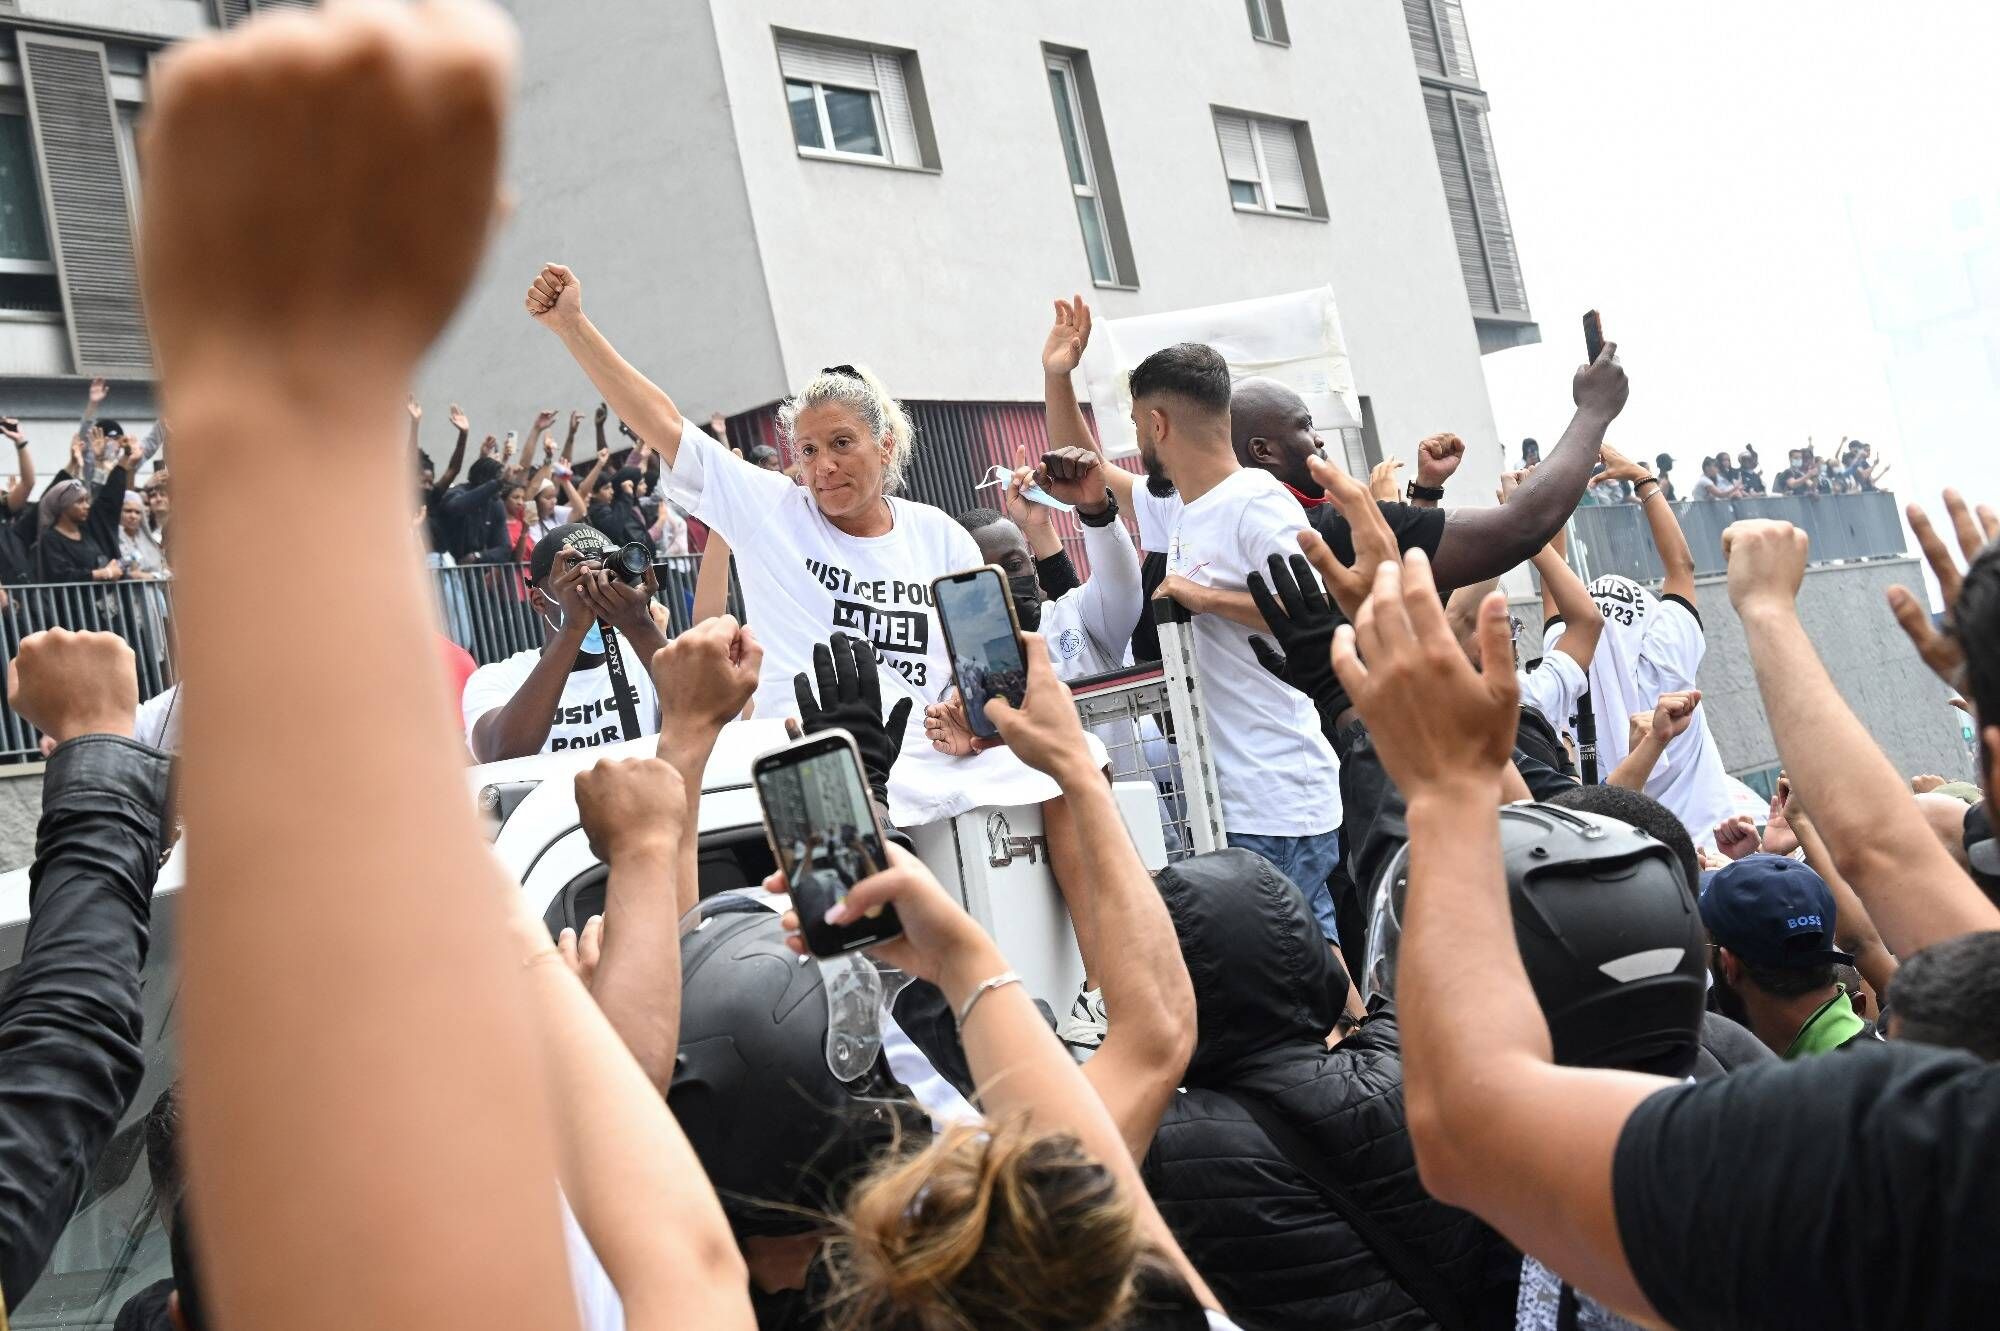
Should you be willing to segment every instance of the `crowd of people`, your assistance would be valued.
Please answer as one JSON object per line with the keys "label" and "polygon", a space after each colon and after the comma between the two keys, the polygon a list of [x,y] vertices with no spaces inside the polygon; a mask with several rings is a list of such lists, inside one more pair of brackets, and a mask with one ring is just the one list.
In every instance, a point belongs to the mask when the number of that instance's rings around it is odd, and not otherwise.
{"label": "crowd of people", "polygon": [[[1042,356],[1050,449],[1009,478],[1005,508],[953,516],[895,494],[917,442],[895,397],[854,364],[814,374],[781,413],[798,475],[777,475],[700,429],[589,320],[576,272],[544,266],[524,301],[642,441],[603,527],[572,510],[527,548],[525,592],[552,628],[545,650],[452,696],[433,667],[440,612],[419,549],[521,552],[502,452],[459,499],[429,473],[410,529],[406,385],[473,278],[496,205],[515,38],[488,0],[350,4],[249,24],[166,55],[153,74],[141,273],[177,449],[182,715],[172,758],[140,740],[132,652],[117,636],[52,629],[27,638],[9,669],[9,703],[53,740],[24,953],[0,999],[0,1287],[11,1310],[35,1283],[143,1073],[140,976],[161,849],[185,821],[190,884],[177,903],[181,1082],[148,1113],[145,1147],[173,1270],[119,1314],[130,1328],[426,1326],[1000,1329],[1977,1325],[1988,1315],[2000,1117],[2000,879],[1991,790],[1913,793],[1839,694],[1797,615],[1807,538],[1783,521],[1740,521],[1725,534],[1728,585],[1787,779],[1767,805],[1722,771],[1696,682],[1706,645],[1692,562],[1662,478],[1604,443],[1630,391],[1614,344],[1577,371],[1563,438],[1491,503],[1438,507],[1464,447],[1427,439],[1410,502],[1380,499],[1330,461],[1298,394],[1189,342],[1147,356],[1129,382],[1143,476],[1104,464],[1071,384],[1091,331],[1087,303],[1060,300]],[[808,960],[783,873],[716,894],[699,859],[703,774],[726,728],[746,713],[852,737],[889,841],[825,922],[893,907],[902,932],[870,955],[902,978],[858,1067],[839,1062],[859,983],[853,967]],[[1065,680],[1159,650],[1143,608],[1157,592],[1187,611],[1229,846],[1148,874]],[[1087,978],[1060,1024],[900,831],[984,803],[1037,804]],[[573,777],[580,825],[607,876],[603,914],[556,934],[493,859],[465,791],[465,761],[649,737]],[[1948,532],[1909,514],[1948,607],[1942,624],[1906,589],[1888,607],[1918,653],[1981,722],[1982,773],[2000,752],[2000,515],[1947,493]],[[1029,665],[1021,703],[985,702],[998,741],[969,742],[927,582],[990,561],[1007,573]],[[739,550],[745,622],[717,612],[669,641],[614,555],[657,494]],[[1560,532],[1601,471],[1632,487],[1667,573],[1660,588],[1568,574]],[[347,503],[302,506],[293,539],[347,553],[338,566],[244,559],[230,520],[265,495],[313,486],[333,452],[353,482]],[[1523,562],[1540,572],[1547,626],[1531,659],[1493,582]],[[1075,506],[1090,554],[1088,578],[1061,560],[1033,493]]]}
{"label": "crowd of people", "polygon": [[[1877,462],[1872,444],[1844,438],[1835,454],[1822,458],[1811,445],[1789,451],[1786,467],[1772,476],[1767,487],[1761,458],[1755,446],[1747,444],[1737,455],[1724,451],[1698,459],[1701,474],[1689,485],[1687,501],[1711,501],[1761,497],[1794,497],[1877,493],[1890,465]],[[1581,502],[1587,505],[1618,504],[1634,499],[1632,479],[1600,468]],[[1669,502],[1682,502],[1672,477],[1674,459],[1667,453],[1658,454],[1651,473],[1657,477]],[[1537,440],[1523,439],[1521,450],[1522,468],[1530,471],[1541,459]]]}

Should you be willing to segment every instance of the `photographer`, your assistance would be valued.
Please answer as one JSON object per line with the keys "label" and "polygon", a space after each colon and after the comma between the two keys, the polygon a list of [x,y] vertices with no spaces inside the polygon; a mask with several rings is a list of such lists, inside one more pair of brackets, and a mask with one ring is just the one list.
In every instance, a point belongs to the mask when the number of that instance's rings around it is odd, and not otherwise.
{"label": "photographer", "polygon": [[10,1306],[33,1287],[143,1075],[140,971],[147,953],[151,894],[159,863],[168,766],[165,757],[132,741],[137,694],[133,654],[116,635],[56,630],[29,636],[10,670],[8,701],[13,711],[56,742],[47,767],[30,892],[30,921],[22,955],[0,1005],[0,1282]]}
{"label": "photographer", "polygon": [[[556,529],[534,549],[529,568],[529,602],[551,629],[545,645],[478,668],[466,683],[460,703],[474,760],[482,763],[578,747],[593,747],[659,732],[658,703],[647,665],[666,641],[649,612],[658,585],[649,558],[642,583],[635,587],[604,566],[616,550],[597,529],[581,523]],[[608,669],[602,624],[613,629],[637,726],[627,727]]]}

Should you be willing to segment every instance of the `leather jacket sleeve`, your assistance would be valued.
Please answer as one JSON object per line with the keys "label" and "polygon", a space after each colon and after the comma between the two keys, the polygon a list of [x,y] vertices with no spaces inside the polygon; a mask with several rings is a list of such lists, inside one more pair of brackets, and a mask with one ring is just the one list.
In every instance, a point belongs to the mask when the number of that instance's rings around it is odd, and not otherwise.
{"label": "leather jacket sleeve", "polygon": [[166,756],[126,738],[100,734],[78,737],[58,747],[47,764],[30,891],[30,919],[19,965],[0,1000],[0,1282],[10,1310],[36,1282],[143,1075],[141,972],[148,950],[151,894],[158,873],[169,763]]}

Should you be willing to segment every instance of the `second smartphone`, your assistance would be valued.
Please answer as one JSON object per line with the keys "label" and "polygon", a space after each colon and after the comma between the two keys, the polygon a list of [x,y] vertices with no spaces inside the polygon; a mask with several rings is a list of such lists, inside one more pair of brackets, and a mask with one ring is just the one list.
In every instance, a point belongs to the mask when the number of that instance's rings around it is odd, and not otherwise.
{"label": "second smartphone", "polygon": [[1018,708],[1024,699],[1027,680],[1026,658],[1005,575],[997,566],[988,565],[939,578],[931,586],[968,725],[974,734],[987,739],[999,733],[985,714],[986,702],[999,696]]}
{"label": "second smartphone", "polygon": [[868,790],[858,749],[848,731],[836,729],[815,734],[754,760],[753,777],[773,853],[788,882],[805,946],[815,956],[832,956],[898,937],[902,932],[895,908],[886,905],[873,915],[834,925],[825,920],[826,911],[844,900],[854,885],[888,867],[883,836]]}

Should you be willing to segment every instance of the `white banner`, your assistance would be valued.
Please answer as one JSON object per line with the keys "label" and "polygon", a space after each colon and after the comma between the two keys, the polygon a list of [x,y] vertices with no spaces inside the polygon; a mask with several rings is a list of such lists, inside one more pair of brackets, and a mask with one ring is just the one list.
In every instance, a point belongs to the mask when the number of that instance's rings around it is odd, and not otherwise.
{"label": "white banner", "polygon": [[1137,450],[1129,389],[1130,370],[1154,351],[1184,341],[1207,343],[1225,357],[1234,378],[1269,377],[1291,386],[1306,400],[1318,430],[1361,428],[1360,408],[1331,287],[1324,286],[1311,290],[1199,308],[1097,322],[1081,365],[1100,438],[1108,454],[1119,457]]}

